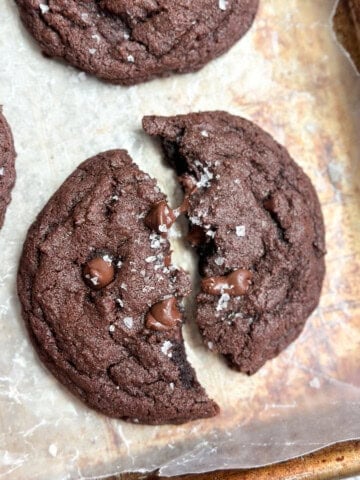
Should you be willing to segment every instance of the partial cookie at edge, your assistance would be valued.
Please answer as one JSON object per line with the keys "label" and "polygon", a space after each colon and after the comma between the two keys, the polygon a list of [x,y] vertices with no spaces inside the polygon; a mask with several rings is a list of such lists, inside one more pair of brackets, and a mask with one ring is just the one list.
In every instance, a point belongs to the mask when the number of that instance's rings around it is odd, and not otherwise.
{"label": "partial cookie at edge", "polygon": [[7,207],[11,200],[11,192],[14,185],[16,176],[15,169],[15,160],[16,156],[12,134],[9,126],[5,118],[2,113],[2,108],[0,105],[0,229],[4,222]]}
{"label": "partial cookie at edge", "polygon": [[49,4],[40,0],[16,0],[23,23],[40,45],[44,53],[49,56],[64,59],[75,67],[113,83],[129,85],[178,72],[189,72],[198,70],[212,59],[224,53],[245,34],[252,24],[258,7],[259,0],[196,0],[184,0],[176,2],[169,0],[120,0],[85,1],[68,0],[65,7],[62,0],[52,0]]}

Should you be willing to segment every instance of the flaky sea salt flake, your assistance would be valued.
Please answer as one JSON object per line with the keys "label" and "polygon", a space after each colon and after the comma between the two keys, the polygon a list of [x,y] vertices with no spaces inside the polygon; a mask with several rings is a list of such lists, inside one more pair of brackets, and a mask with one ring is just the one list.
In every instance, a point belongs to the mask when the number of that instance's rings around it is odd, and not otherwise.
{"label": "flaky sea salt flake", "polygon": [[122,299],[119,298],[114,301],[122,308],[124,307],[124,301],[123,303]]}
{"label": "flaky sea salt flake", "polygon": [[222,266],[224,264],[225,260],[223,257],[217,257],[215,260],[215,264],[219,266]]}
{"label": "flaky sea salt flake", "polygon": [[246,233],[246,227],[243,225],[239,225],[241,226],[236,226],[236,235],[239,237],[245,237]]}
{"label": "flaky sea salt flake", "polygon": [[131,317],[125,317],[123,320],[124,323],[127,328],[131,329],[133,326],[133,318]]}
{"label": "flaky sea salt flake", "polygon": [[222,294],[218,302],[218,304],[216,310],[219,311],[226,309],[228,307],[228,303],[230,299],[230,295],[225,293],[223,294]]}
{"label": "flaky sea salt flake", "polygon": [[48,5],[42,4],[40,4],[39,7],[41,11],[42,14],[44,14],[48,13],[50,9]]}
{"label": "flaky sea salt flake", "polygon": [[172,342],[168,341],[164,341],[164,342],[161,347],[161,352],[165,355],[169,356],[170,357],[172,356],[171,352],[169,352],[172,346]]}
{"label": "flaky sea salt flake", "polygon": [[228,0],[219,0],[218,4],[220,9],[224,11],[227,9],[228,4]]}
{"label": "flaky sea salt flake", "polygon": [[56,457],[57,455],[58,449],[56,445],[54,444],[50,444],[48,450],[49,453],[52,457]]}

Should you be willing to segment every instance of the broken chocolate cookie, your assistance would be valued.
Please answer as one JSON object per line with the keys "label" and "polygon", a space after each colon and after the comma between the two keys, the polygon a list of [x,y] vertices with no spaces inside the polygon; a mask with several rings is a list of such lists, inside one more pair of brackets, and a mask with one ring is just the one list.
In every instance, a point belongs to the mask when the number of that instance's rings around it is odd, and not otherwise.
{"label": "broken chocolate cookie", "polygon": [[308,317],[318,304],[325,270],[324,262],[325,246],[323,218],[316,193],[308,177],[289,155],[272,137],[250,121],[222,112],[207,112],[170,117],[144,117],[143,124],[146,132],[161,139],[166,157],[176,170],[187,198],[190,233],[189,240],[199,253],[202,291],[198,294],[196,320],[206,344],[216,352],[221,353],[232,367],[248,374],[254,373],[268,360],[274,357],[298,337]]}

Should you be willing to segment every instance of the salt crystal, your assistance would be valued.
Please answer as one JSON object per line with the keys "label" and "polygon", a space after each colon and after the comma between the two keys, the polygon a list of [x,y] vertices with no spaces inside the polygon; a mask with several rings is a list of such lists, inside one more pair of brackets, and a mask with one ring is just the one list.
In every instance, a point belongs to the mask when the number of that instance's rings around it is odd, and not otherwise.
{"label": "salt crystal", "polygon": [[236,226],[236,235],[239,237],[245,237],[246,233],[246,227],[243,225],[239,225],[241,226]]}
{"label": "salt crystal", "polygon": [[56,445],[55,444],[51,444],[48,449],[49,454],[53,457],[56,457],[57,455],[58,450]]}
{"label": "salt crystal", "polygon": [[206,138],[209,137],[209,133],[205,130],[203,130],[200,132],[202,136]]}
{"label": "salt crystal", "polygon": [[114,301],[122,308],[124,307],[124,305],[123,301],[119,298]]}
{"label": "salt crystal", "polygon": [[127,290],[127,285],[124,283],[123,282],[120,286],[121,289],[126,290]]}
{"label": "salt crystal", "polygon": [[195,225],[200,225],[202,224],[200,218],[193,216],[194,217],[189,217],[190,222]]}
{"label": "salt crystal", "polygon": [[160,236],[154,233],[149,236],[151,242],[150,247],[153,249],[159,249],[161,246]]}
{"label": "salt crystal", "polygon": [[228,294],[224,293],[225,294],[222,294],[218,302],[218,304],[216,310],[219,311],[226,309],[228,305],[229,299],[230,301],[230,297]]}
{"label": "salt crystal", "polygon": [[50,9],[48,5],[42,4],[40,4],[39,7],[41,11],[42,14],[48,13]]}
{"label": "salt crystal", "polygon": [[112,263],[112,259],[109,255],[105,255],[102,257],[105,262],[110,264]]}
{"label": "salt crystal", "polygon": [[173,382],[172,381],[169,385],[170,389],[173,390],[174,390],[175,386]]}
{"label": "salt crystal", "polygon": [[4,167],[1,167],[0,170],[0,176],[3,176],[4,174]]}
{"label": "salt crystal", "polygon": [[156,261],[157,257],[155,256],[150,256],[145,259],[146,263],[152,263]]}
{"label": "salt crystal", "polygon": [[318,378],[316,377],[314,377],[309,383],[310,387],[311,387],[315,389],[319,389],[321,385],[320,386],[320,382]]}
{"label": "salt crystal", "polygon": [[95,286],[99,284],[99,280],[98,277],[91,277],[91,276],[87,274],[86,276],[85,274],[85,278],[89,279]]}
{"label": "salt crystal", "polygon": [[160,225],[158,228],[160,232],[165,233],[169,230],[168,229],[166,225]]}
{"label": "salt crystal", "polygon": [[109,328],[109,332],[113,333],[114,331],[115,333],[115,325],[110,325]]}
{"label": "salt crystal", "polygon": [[133,326],[133,318],[131,317],[125,317],[123,320],[124,323],[127,328],[131,329]]}
{"label": "salt crystal", "polygon": [[161,352],[169,357],[173,356],[172,355],[171,352],[169,353],[170,348],[171,350],[172,344],[170,341],[164,341],[163,345],[161,347]]}
{"label": "salt crystal", "polygon": [[210,350],[212,350],[214,345],[213,346],[213,342],[209,341],[207,345]]}
{"label": "salt crystal", "polygon": [[216,234],[216,231],[212,230],[208,230],[206,233],[206,235],[212,238],[214,238]]}
{"label": "salt crystal", "polygon": [[132,55],[128,55],[127,58],[128,62],[133,63],[135,62],[134,56]]}
{"label": "salt crystal", "polygon": [[224,11],[227,9],[228,4],[228,0],[219,0],[219,3],[218,4],[220,9]]}
{"label": "salt crystal", "polygon": [[210,186],[210,182],[213,178],[213,175],[206,166],[205,168],[204,166],[204,170],[201,176],[199,181],[196,184],[198,188],[203,188],[208,187]]}
{"label": "salt crystal", "polygon": [[225,260],[223,257],[217,257],[215,260],[215,264],[219,266],[222,266],[224,264]]}
{"label": "salt crystal", "polygon": [[89,51],[90,54],[93,55],[95,54],[97,50],[93,48],[90,48]]}

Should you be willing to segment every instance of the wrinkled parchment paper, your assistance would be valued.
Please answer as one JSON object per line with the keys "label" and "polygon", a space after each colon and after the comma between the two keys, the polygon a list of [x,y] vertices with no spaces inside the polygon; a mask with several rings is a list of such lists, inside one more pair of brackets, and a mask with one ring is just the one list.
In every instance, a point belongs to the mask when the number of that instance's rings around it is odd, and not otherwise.
{"label": "wrinkled parchment paper", "polygon": [[[360,149],[359,121],[360,86],[354,71],[336,43],[331,28],[334,0],[263,0],[255,25],[248,35],[227,54],[198,73],[161,80],[130,88],[107,85],[68,66],[42,57],[36,46],[21,26],[13,0],[0,0],[0,102],[13,129],[18,154],[17,165],[18,178],[4,228],[0,233],[0,479],[60,480],[98,477],[117,472],[161,469],[162,474],[169,475],[225,468],[258,466],[306,453],[333,442],[360,437],[360,285],[359,276],[360,242]],[[220,359],[205,349],[192,323],[186,326],[187,351],[201,382],[222,408],[222,414],[216,418],[180,426],[142,427],[107,418],[88,409],[67,392],[41,365],[31,347],[21,318],[15,287],[17,263],[27,229],[48,198],[81,161],[98,152],[115,147],[127,148],[140,167],[159,179],[161,187],[176,205],[181,195],[172,172],[162,161],[158,147],[140,129],[143,114],[172,114],[220,108],[246,117],[258,123],[289,148],[291,154],[312,178],[321,199],[327,227],[327,274],[320,306],[311,318],[298,341],[251,378],[229,370]],[[191,267],[195,264],[190,254],[175,237],[176,262]]]}

